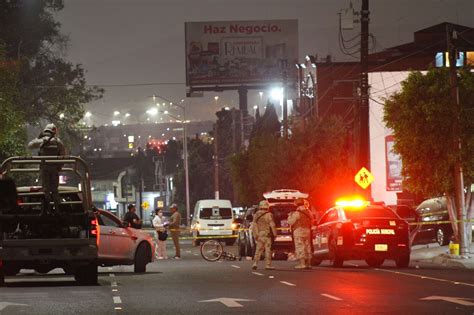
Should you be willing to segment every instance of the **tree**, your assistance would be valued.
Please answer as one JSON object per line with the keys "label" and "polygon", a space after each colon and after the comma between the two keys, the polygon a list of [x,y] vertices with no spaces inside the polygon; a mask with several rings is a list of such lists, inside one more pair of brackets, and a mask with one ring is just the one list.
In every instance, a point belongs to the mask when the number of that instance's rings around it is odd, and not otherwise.
{"label": "tree", "polygon": [[[448,201],[449,212],[454,231],[457,231],[454,199],[454,163],[457,157],[451,148],[453,137],[452,127],[456,120],[453,110],[453,101],[450,95],[449,69],[444,68],[430,69],[425,75],[420,72],[413,72],[401,84],[402,89],[388,98],[385,102],[384,113],[384,120],[387,126],[392,129],[395,139],[394,149],[402,158],[402,174],[404,178],[403,184],[409,191],[427,196],[436,196],[445,195]],[[462,163],[466,195],[466,207],[463,211],[468,219],[472,219],[473,212],[472,187],[474,176],[474,73],[467,69],[463,69],[458,73],[459,83],[459,95],[461,107],[461,123]],[[465,223],[466,239],[471,243],[471,223]]]}
{"label": "tree", "polygon": [[24,144],[26,140],[26,135],[25,130],[22,126],[23,120],[23,115],[19,112],[15,110],[14,101],[18,95],[19,92],[16,85],[18,74],[18,66],[15,62],[7,61],[5,57],[5,53],[4,46],[0,46],[0,121],[2,122],[0,125],[0,159],[1,161],[9,156],[20,155],[26,150]]}
{"label": "tree", "polygon": [[320,209],[324,209],[333,203],[336,197],[353,190],[353,171],[348,165],[348,152],[345,145],[346,135],[345,127],[340,119],[332,117],[320,122],[316,120],[310,122],[305,130],[295,130],[289,139],[283,139],[273,132],[257,133],[252,140],[247,151],[242,152],[232,158],[232,176],[234,184],[238,190],[241,201],[247,206],[258,203],[265,191],[284,188],[297,189],[309,193],[312,204]]}
{"label": "tree", "polygon": [[[13,63],[17,65],[16,79],[15,86],[18,93],[13,94],[11,104],[22,119],[21,124],[37,125],[46,122],[52,122],[59,126],[62,138],[67,144],[77,143],[80,138],[78,132],[77,123],[83,116],[84,112],[83,105],[102,96],[103,90],[95,87],[87,87],[84,77],[84,71],[80,65],[75,65],[64,60],[61,56],[63,51],[67,44],[67,38],[60,33],[60,24],[54,20],[53,14],[63,8],[63,0],[9,0],[0,2],[0,41],[4,48],[4,57],[7,63]],[[21,143],[25,143],[21,136],[13,131],[11,141]],[[7,155],[11,152],[1,151],[0,155]]]}

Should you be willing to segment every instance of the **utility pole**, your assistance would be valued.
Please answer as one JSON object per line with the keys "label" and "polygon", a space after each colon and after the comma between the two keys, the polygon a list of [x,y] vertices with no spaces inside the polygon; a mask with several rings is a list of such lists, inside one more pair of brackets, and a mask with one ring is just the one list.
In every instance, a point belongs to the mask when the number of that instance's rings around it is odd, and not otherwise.
{"label": "utility pole", "polygon": [[[369,118],[369,94],[368,71],[368,54],[369,32],[369,0],[362,0],[361,17],[361,40],[360,63],[360,103],[358,112],[359,116],[358,122],[359,124],[359,168],[364,167],[370,170],[370,141]],[[370,199],[371,195],[370,187],[365,191],[366,197]]]}
{"label": "utility pole", "polygon": [[288,106],[287,102],[288,94],[287,88],[288,84],[288,75],[286,67],[286,63],[285,63],[283,72],[282,77],[282,82],[283,88],[282,92],[283,102],[283,135],[284,139],[288,139],[288,132],[289,128],[288,123]]}
{"label": "utility pole", "polygon": [[213,197],[217,200],[219,200],[219,171],[218,150],[218,129],[217,122],[214,126],[214,185],[215,197]]}
{"label": "utility pole", "polygon": [[452,105],[455,121],[452,126],[453,135],[452,150],[456,155],[456,159],[454,167],[454,179],[455,199],[455,203],[457,211],[458,225],[458,239],[460,247],[460,255],[467,255],[467,250],[465,242],[465,226],[466,216],[464,211],[465,207],[464,192],[463,173],[461,156],[460,119],[461,108],[460,106],[458,82],[456,66],[456,55],[457,57],[456,43],[457,35],[451,24],[447,24],[447,41],[449,61],[451,94],[453,105]]}

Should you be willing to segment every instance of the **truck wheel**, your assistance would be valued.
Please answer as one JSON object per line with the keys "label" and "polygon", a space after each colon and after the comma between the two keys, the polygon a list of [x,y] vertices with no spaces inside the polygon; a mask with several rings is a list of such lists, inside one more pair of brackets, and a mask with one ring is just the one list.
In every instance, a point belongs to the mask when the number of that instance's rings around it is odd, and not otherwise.
{"label": "truck wheel", "polygon": [[81,285],[96,285],[98,281],[98,269],[97,264],[96,262],[92,262],[87,265],[83,266],[81,266],[77,268],[74,276],[76,281]]}
{"label": "truck wheel", "polygon": [[410,254],[408,253],[404,254],[402,254],[395,259],[396,266],[399,268],[406,268],[409,266],[410,258]]}
{"label": "truck wheel", "polygon": [[145,244],[141,244],[138,248],[135,255],[134,270],[135,273],[145,273],[146,271],[146,266],[148,262],[147,255],[147,248]]}
{"label": "truck wheel", "polygon": [[384,258],[374,257],[369,257],[364,261],[371,267],[379,267],[383,264],[384,260]]}

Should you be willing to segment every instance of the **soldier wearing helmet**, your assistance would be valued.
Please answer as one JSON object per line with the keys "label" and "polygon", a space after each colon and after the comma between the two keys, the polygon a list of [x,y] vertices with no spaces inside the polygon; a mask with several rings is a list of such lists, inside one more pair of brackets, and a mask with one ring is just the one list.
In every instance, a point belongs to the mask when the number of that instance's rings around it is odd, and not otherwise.
{"label": "soldier wearing helmet", "polygon": [[311,214],[309,210],[309,201],[302,199],[296,199],[295,202],[296,207],[296,211],[291,212],[288,217],[288,223],[292,226],[295,245],[295,251],[296,257],[299,261],[299,264],[295,266],[295,269],[311,269],[311,259],[312,255],[311,250],[311,226],[312,218]]}
{"label": "soldier wearing helmet", "polygon": [[252,267],[253,271],[257,269],[258,262],[263,252],[265,251],[265,269],[269,270],[273,270],[274,268],[271,264],[271,247],[274,235],[276,237],[276,226],[272,214],[269,210],[269,205],[268,201],[264,200],[259,203],[259,207],[258,211],[254,215],[252,225],[252,235],[254,236],[256,243],[256,250],[254,258],[254,262]]}
{"label": "soldier wearing helmet", "polygon": [[[40,175],[45,196],[45,207],[43,207],[42,214],[45,214],[52,209],[50,205],[52,195],[56,213],[59,213],[60,199],[58,190],[59,182],[59,172],[61,169],[61,165],[57,164],[53,165],[40,165]],[[50,123],[43,130],[38,137],[29,142],[28,147],[30,149],[39,149],[38,155],[43,156],[65,156],[65,147],[62,141],[57,137],[58,132],[57,128],[54,124]]]}

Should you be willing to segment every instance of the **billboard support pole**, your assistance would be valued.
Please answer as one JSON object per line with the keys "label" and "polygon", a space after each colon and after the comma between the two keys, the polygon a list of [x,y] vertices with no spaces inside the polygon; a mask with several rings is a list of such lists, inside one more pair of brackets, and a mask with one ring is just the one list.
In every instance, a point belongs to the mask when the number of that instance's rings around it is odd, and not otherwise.
{"label": "billboard support pole", "polygon": [[288,77],[286,69],[283,72],[282,84],[283,84],[283,112],[283,138],[286,139],[288,138],[288,128],[289,130],[288,121],[288,102],[287,104],[288,94],[287,81],[288,81],[287,77]]}

